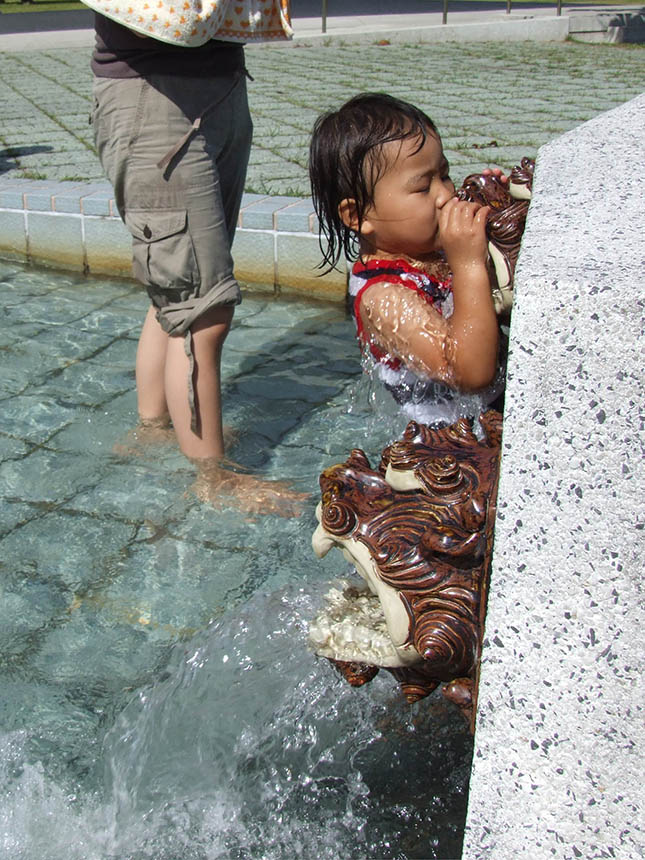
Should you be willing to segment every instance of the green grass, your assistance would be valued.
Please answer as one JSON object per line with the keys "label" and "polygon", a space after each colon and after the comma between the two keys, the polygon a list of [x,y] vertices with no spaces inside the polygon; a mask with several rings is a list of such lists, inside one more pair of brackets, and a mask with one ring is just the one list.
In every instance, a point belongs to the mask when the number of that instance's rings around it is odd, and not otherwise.
{"label": "green grass", "polygon": [[0,14],[10,13],[25,12],[60,11],[71,10],[90,9],[82,3],[71,0],[71,2],[60,2],[60,0],[39,0],[39,2],[34,2],[12,3],[0,2]]}

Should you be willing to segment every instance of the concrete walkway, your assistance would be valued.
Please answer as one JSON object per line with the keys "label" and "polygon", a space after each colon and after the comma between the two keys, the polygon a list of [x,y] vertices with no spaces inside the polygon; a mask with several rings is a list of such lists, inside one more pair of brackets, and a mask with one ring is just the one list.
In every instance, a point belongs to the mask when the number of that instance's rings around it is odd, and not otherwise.
{"label": "concrete walkway", "polygon": [[[441,131],[456,181],[490,163],[511,168],[523,155],[534,155],[539,146],[592,117],[635,96],[645,88],[645,66],[640,48],[532,41],[547,23],[565,24],[568,16],[556,20],[552,8],[523,8],[507,17],[503,11],[450,12],[448,30],[441,26],[441,12],[413,15],[331,17],[323,37],[320,18],[295,19],[296,39],[292,47],[257,46],[248,48],[248,67],[255,80],[249,89],[256,134],[248,176],[247,192],[302,197],[309,195],[306,165],[310,128],[317,115],[362,89],[384,90],[415,101],[431,115]],[[0,35],[0,77],[4,85],[0,90],[0,177],[85,181],[103,180],[87,120],[91,102],[91,77],[88,65],[93,31],[71,30]],[[431,48],[419,39],[448,38],[462,41],[434,42]],[[480,37],[498,40],[496,44],[475,41],[475,27]],[[358,47],[347,47],[348,40],[363,39]]]}
{"label": "concrete walkway", "polygon": [[[320,37],[320,19],[295,20],[297,38],[294,45],[248,47],[246,63],[255,81],[249,84],[249,97],[256,130],[234,254],[238,279],[247,284],[344,301],[346,285],[342,272],[320,278],[317,225],[309,197],[307,158],[311,127],[319,112],[337,106],[358,90],[384,90],[417,103],[433,117],[441,133],[455,183],[491,164],[509,169],[526,156],[535,156],[539,147],[601,112],[621,104],[645,89],[645,69],[640,48],[527,40],[516,25],[540,36],[544,22],[566,23],[568,17],[554,18],[543,8],[520,19],[492,10],[453,13],[471,18],[447,30],[439,23],[423,25],[438,13],[412,16],[347,16],[328,19],[329,36]],[[91,108],[90,31],[74,30],[4,36],[14,48],[0,57],[0,116],[0,255],[100,274],[127,274],[130,270],[130,239],[117,214],[94,149],[88,118]],[[473,41],[474,35],[489,38],[493,26],[499,41]],[[79,47],[63,47],[70,38],[86,42]],[[36,51],[33,41],[47,46]]]}

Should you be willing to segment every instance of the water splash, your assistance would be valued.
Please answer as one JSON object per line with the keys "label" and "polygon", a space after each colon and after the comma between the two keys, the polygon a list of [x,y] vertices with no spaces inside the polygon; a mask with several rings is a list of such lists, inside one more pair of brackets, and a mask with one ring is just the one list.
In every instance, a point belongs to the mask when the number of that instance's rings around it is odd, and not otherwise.
{"label": "water splash", "polygon": [[[328,664],[315,658],[305,647],[306,619],[314,615],[321,596],[291,588],[250,600],[241,613],[212,625],[203,639],[176,653],[165,678],[132,701],[119,717],[104,746],[109,790],[114,802],[115,852],[122,858],[141,821],[147,834],[127,857],[187,857],[274,858],[360,856],[412,856],[387,851],[404,837],[423,846],[422,857],[434,856],[427,844],[459,841],[459,826],[428,816],[428,806],[464,807],[466,773],[458,766],[450,773],[470,741],[458,717],[437,700],[424,711],[403,705],[391,681],[385,677],[368,691],[354,691],[338,678]],[[411,767],[419,782],[410,784]]]}

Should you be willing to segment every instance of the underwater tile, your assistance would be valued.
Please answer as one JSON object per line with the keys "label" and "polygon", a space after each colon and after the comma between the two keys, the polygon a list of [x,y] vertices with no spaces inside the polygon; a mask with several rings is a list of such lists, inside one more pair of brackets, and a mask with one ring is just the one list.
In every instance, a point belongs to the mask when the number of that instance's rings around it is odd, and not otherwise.
{"label": "underwater tile", "polygon": [[83,305],[99,308],[110,308],[119,298],[127,298],[135,292],[134,283],[128,283],[114,279],[110,281],[106,278],[102,281],[84,273],[74,273],[66,277],[57,271],[55,278],[55,285],[49,296],[50,301],[54,302],[59,298],[70,299]]}
{"label": "underwater tile", "polygon": [[[28,577],[21,582],[5,583],[0,611],[0,647],[4,659],[14,662],[24,653],[33,652],[35,644],[60,608],[65,608],[59,592],[55,586],[42,583],[32,583]],[[7,695],[6,679],[3,678],[3,696]],[[33,576],[35,572],[33,569],[28,572]],[[7,731],[7,726],[3,723],[3,729]]]}
{"label": "underwater tile", "polygon": [[6,290],[7,286],[11,284],[22,268],[18,262],[14,262],[4,259],[0,259],[0,282],[3,290]]}
{"label": "underwater tile", "polygon": [[35,262],[39,262],[67,269],[82,271],[84,266],[81,218],[68,215],[59,215],[29,212],[27,217],[28,246],[30,259]]}
{"label": "underwater tile", "polygon": [[345,273],[334,270],[324,275],[319,267],[322,257],[317,236],[304,234],[300,236],[294,235],[278,234],[276,239],[277,251],[277,282],[281,292],[325,299],[344,303],[347,289],[347,277]]}
{"label": "underwater tile", "polygon": [[99,363],[83,362],[75,363],[48,377],[43,388],[47,394],[61,401],[72,403],[77,407],[102,407],[119,395],[134,388],[134,366],[111,368],[108,374]]}
{"label": "underwater tile", "polygon": [[29,451],[29,446],[22,440],[14,438],[12,436],[0,434],[0,463],[5,460],[22,458]]}
{"label": "underwater tile", "polygon": [[236,384],[237,391],[245,396],[275,400],[283,400],[290,404],[288,408],[293,410],[295,414],[303,409],[298,405],[303,402],[308,404],[324,402],[335,390],[333,385],[327,384],[312,376],[304,379],[299,369],[290,373],[286,371],[269,374],[257,373],[244,379],[237,379]]}
{"label": "underwater tile", "polygon": [[133,371],[136,357],[136,343],[130,340],[119,339],[109,341],[107,345],[99,351],[95,351],[87,357],[87,361],[88,365],[97,365],[102,372],[107,375],[111,374],[114,367],[120,371]]}
{"label": "underwater tile", "polygon": [[81,316],[76,322],[78,329],[84,332],[102,332],[117,337],[125,337],[135,332],[138,338],[142,323],[141,314],[135,309],[124,309],[117,311],[108,306],[104,308],[96,308]]}
{"label": "underwater tile", "polygon": [[151,672],[159,655],[150,653],[145,647],[146,634],[142,626],[129,622],[129,606],[101,606],[100,597],[91,603],[71,604],[68,622],[51,630],[32,662],[33,668],[47,677],[55,684],[69,684],[94,687],[99,686],[116,687],[135,686],[140,682],[141,676]]}
{"label": "underwater tile", "polygon": [[132,237],[121,220],[117,218],[92,218],[86,217],[84,221],[85,258],[89,272],[96,274],[107,274],[122,277],[132,276]]}
{"label": "underwater tile", "polygon": [[[18,526],[26,522],[34,516],[33,508],[27,503],[21,500],[3,493],[2,502],[0,506],[0,552],[2,552],[2,539]],[[8,570],[8,561],[0,561],[0,569]],[[4,458],[0,457],[0,468]],[[0,603],[0,618],[2,615],[2,609]]]}
{"label": "underwater tile", "polygon": [[6,461],[0,465],[0,474],[5,493],[17,499],[30,502],[60,502],[73,497],[77,492],[85,491],[88,486],[94,486],[100,477],[100,469],[94,474],[88,473],[87,467],[83,465],[81,460],[72,455],[35,448],[29,455],[19,460]]}
{"label": "underwater tile", "polygon": [[5,537],[2,543],[3,558],[7,563],[26,565],[36,574],[39,582],[54,581],[64,584],[66,589],[73,590],[110,583],[128,547],[138,534],[139,523],[113,519],[107,528],[105,522],[98,518],[85,515],[71,504],[63,509],[35,517],[20,529]]}
{"label": "underwater tile", "polygon": [[48,355],[41,350],[29,348],[35,345],[33,341],[24,341],[18,340],[7,346],[2,353],[3,368],[0,377],[0,391],[4,397],[25,392],[32,392],[48,374],[62,367],[64,363],[53,353]]}
{"label": "underwater tile", "polygon": [[27,342],[23,341],[20,345],[21,350],[32,355],[34,362],[41,360],[47,364],[51,355],[57,359],[56,367],[63,367],[75,362],[84,360],[95,354],[100,354],[103,348],[114,341],[110,334],[99,332],[84,332],[80,337],[76,328],[72,325],[63,324],[49,327],[39,333],[38,337]]}
{"label": "underwater tile", "polygon": [[272,306],[273,297],[268,297],[264,295],[260,295],[252,290],[242,289],[242,301],[240,305],[236,306],[233,324],[234,328],[239,325],[253,325],[253,320],[265,317],[267,310]]}
{"label": "underwater tile", "polygon": [[238,280],[245,284],[249,285],[249,289],[259,289],[263,288],[273,292],[275,279],[274,264],[274,234],[270,232],[238,229],[235,235],[232,251],[235,267],[235,275]]}
{"label": "underwater tile", "polygon": [[0,431],[10,434],[29,442],[42,443],[51,437],[53,433],[65,426],[72,418],[74,414],[74,407],[59,403],[49,396],[25,394],[21,394],[5,400],[0,411]]}
{"label": "underwater tile", "polygon": [[[91,739],[98,729],[101,717],[95,708],[85,706],[86,697],[78,694],[78,685],[53,685],[41,678],[34,680],[27,668],[39,641],[46,639],[48,629],[46,625],[40,630],[35,630],[32,635],[22,638],[27,647],[24,657],[17,655],[12,659],[13,677],[3,679],[4,699],[11,702],[11,707],[4,707],[0,702],[0,717],[6,732],[12,732],[14,741],[19,737],[28,747],[34,738],[27,742],[25,726],[38,725],[42,727],[42,742],[47,746],[50,737],[56,737],[56,752],[65,762],[73,762],[75,768],[86,772],[92,768],[93,758]],[[29,816],[31,826],[39,814],[33,812]],[[48,846],[52,845],[49,831],[46,836]],[[29,775],[29,767],[22,774]],[[15,750],[10,753],[15,756]]]}
{"label": "underwater tile", "polygon": [[132,279],[128,285],[131,291],[116,296],[111,304],[112,308],[118,313],[122,309],[133,312],[140,315],[142,324],[148,308],[150,304],[150,300],[142,285]]}
{"label": "underwater tile", "polygon": [[118,456],[118,449],[127,439],[128,428],[132,426],[136,418],[136,396],[133,387],[131,391],[131,408],[126,416],[113,409],[113,401],[105,404],[102,408],[90,407],[79,407],[73,419],[49,440],[48,445],[52,450],[66,452],[81,457],[99,458],[96,465],[102,460],[111,466],[111,461]]}
{"label": "underwater tile", "polygon": [[137,521],[150,520],[161,523],[168,517],[175,517],[183,510],[188,502],[184,495],[191,481],[190,476],[180,472],[167,476],[151,462],[133,457],[127,457],[120,461],[116,457],[98,486],[91,488],[79,494],[74,501],[75,506],[84,512],[100,516],[122,516],[125,511],[129,519]]}
{"label": "underwater tile", "polygon": [[43,299],[55,289],[61,278],[66,276],[61,271],[43,270],[37,270],[24,261],[17,260],[12,262],[4,262],[5,269],[2,273],[2,288],[4,292],[10,291],[14,292],[17,299],[22,299],[21,304],[30,302],[34,299]]}
{"label": "underwater tile", "polygon": [[[32,297],[29,302],[22,305],[18,304],[7,305],[6,314],[7,318],[13,328],[16,324],[27,323],[38,324],[40,328],[45,327],[57,327],[68,324],[74,323],[83,312],[87,312],[87,307],[81,308],[68,297],[60,296],[55,300],[51,300],[52,290],[44,295]],[[22,335],[28,337],[32,335]]]}
{"label": "underwater tile", "polygon": [[165,535],[160,540],[134,545],[120,567],[119,576],[104,593],[106,600],[116,605],[131,607],[131,615],[151,633],[157,632],[172,640],[190,635],[205,627],[213,617],[228,608],[227,593],[242,586],[257,564],[257,552],[239,550],[232,555],[228,549],[208,549],[209,565],[204,567],[205,548],[202,544]]}

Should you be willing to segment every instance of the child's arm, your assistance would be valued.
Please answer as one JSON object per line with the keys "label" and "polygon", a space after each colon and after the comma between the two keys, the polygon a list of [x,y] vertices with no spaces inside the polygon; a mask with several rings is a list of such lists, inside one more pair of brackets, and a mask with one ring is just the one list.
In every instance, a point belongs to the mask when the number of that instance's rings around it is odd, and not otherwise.
{"label": "child's arm", "polygon": [[453,274],[453,288],[454,310],[449,320],[450,332],[447,348],[458,386],[467,390],[480,388],[491,382],[496,372],[498,344],[498,328],[487,267],[486,218],[490,208],[464,202],[453,198],[442,208],[439,219],[440,235],[448,264]]}
{"label": "child's arm", "polygon": [[444,318],[416,292],[399,285],[383,283],[375,284],[364,292],[360,310],[364,331],[380,347],[418,373],[467,391],[482,388],[492,381],[497,368],[498,329],[486,266],[487,252],[485,222],[488,209],[452,198],[441,210],[439,220],[440,235],[448,264],[453,272],[454,311],[451,317]]}

